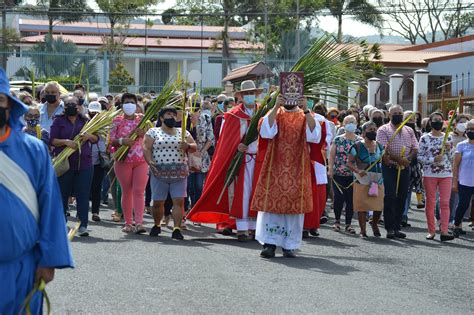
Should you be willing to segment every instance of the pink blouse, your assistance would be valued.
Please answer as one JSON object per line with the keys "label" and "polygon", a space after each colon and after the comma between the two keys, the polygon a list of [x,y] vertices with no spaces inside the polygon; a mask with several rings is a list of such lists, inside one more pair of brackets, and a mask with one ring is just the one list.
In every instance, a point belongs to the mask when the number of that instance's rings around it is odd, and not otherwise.
{"label": "pink blouse", "polygon": [[[143,114],[136,114],[134,120],[125,119],[123,115],[116,117],[113,121],[112,128],[110,134],[110,141],[112,142],[121,138],[128,138],[137,127],[143,117]],[[143,137],[137,137],[133,145],[131,146],[127,156],[124,161],[128,163],[135,162],[145,162],[142,145],[143,141]],[[112,147],[112,152],[115,152],[119,147]]]}

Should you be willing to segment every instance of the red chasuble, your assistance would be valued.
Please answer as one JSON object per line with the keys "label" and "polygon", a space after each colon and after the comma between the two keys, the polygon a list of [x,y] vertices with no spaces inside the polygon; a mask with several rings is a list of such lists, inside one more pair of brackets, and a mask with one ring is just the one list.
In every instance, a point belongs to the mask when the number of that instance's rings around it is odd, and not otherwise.
{"label": "red chasuble", "polygon": [[320,122],[321,127],[321,141],[318,143],[309,143],[310,147],[310,159],[311,157],[313,171],[312,172],[312,180],[313,202],[313,211],[305,214],[304,223],[304,229],[318,229],[320,226],[320,218],[325,208],[326,202],[326,184],[317,185],[316,178],[314,168],[314,162],[317,162],[325,166],[325,158],[324,154],[326,147],[326,123],[324,121]]}
{"label": "red chasuble", "polygon": [[276,122],[278,129],[278,133],[273,139],[269,140],[260,175],[258,179],[251,207],[252,211],[260,211],[281,214],[304,214],[313,210],[311,179],[312,170],[309,152],[309,148],[306,138],[306,118],[301,110],[294,112],[287,112],[283,109],[280,109],[276,117]]}
{"label": "red chasuble", "polygon": [[[231,162],[237,151],[238,144],[242,142],[241,128],[244,123],[247,127],[250,123],[250,118],[245,112],[244,104],[240,104],[224,114],[224,124],[216,148],[215,152],[205,183],[201,197],[188,214],[187,219],[194,222],[207,223],[218,223],[231,222],[231,217],[242,218],[242,207],[244,176],[245,164],[243,163],[239,171],[239,175],[231,186],[233,185],[234,195],[233,200],[229,200],[229,188],[226,188],[219,204],[217,202],[224,186],[225,178]],[[245,156],[244,160],[250,159],[250,156]]]}

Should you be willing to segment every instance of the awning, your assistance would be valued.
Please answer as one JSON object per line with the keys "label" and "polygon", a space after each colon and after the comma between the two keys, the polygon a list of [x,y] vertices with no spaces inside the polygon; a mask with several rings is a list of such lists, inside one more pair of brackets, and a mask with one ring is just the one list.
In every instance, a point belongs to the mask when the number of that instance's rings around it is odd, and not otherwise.
{"label": "awning", "polygon": [[235,69],[230,72],[227,76],[223,78],[223,82],[229,81],[233,83],[242,81],[247,80],[256,80],[262,78],[269,77],[273,77],[274,75],[270,68],[263,62],[259,62],[243,66]]}

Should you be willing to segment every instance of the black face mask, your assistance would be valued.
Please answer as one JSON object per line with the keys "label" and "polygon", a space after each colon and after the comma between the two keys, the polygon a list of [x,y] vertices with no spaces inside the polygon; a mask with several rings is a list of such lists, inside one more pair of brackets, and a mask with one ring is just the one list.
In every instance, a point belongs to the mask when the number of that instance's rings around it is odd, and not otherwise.
{"label": "black face mask", "polygon": [[474,131],[467,131],[466,133],[467,137],[471,140],[474,140]]}
{"label": "black face mask", "polygon": [[393,115],[391,118],[391,122],[395,125],[399,125],[403,120],[403,115]]}
{"label": "black face mask", "polygon": [[0,108],[0,128],[3,128],[7,123],[7,108],[1,107]]}
{"label": "black face mask", "polygon": [[56,95],[50,94],[48,94],[44,96],[45,103],[46,102],[47,102],[51,104],[56,102],[57,100],[57,99]]}
{"label": "black face mask", "polygon": [[443,126],[443,122],[441,121],[434,121],[436,122],[431,122],[431,127],[435,130],[439,131],[441,130]]}
{"label": "black face mask", "polygon": [[421,123],[422,119],[421,118],[417,118],[416,120],[416,124],[418,128],[421,128]]}
{"label": "black face mask", "polygon": [[289,111],[294,109],[296,107],[293,105],[283,105],[283,106],[286,110],[290,110]]}
{"label": "black face mask", "polygon": [[77,107],[71,106],[69,106],[65,108],[65,112],[66,116],[76,116],[78,113],[78,111]]}
{"label": "black face mask", "polygon": [[413,129],[417,128],[416,127],[415,123],[409,122],[411,123],[407,123],[406,126],[411,127]]}
{"label": "black face mask", "polygon": [[383,118],[381,117],[375,117],[372,119],[374,123],[375,123],[377,127],[379,127],[383,125]]}
{"label": "black face mask", "polygon": [[81,98],[78,99],[78,104],[81,105],[83,105],[85,101],[85,99]]}
{"label": "black face mask", "polygon": [[367,138],[368,139],[372,141],[376,140],[377,132],[375,131],[369,131],[371,132],[366,132],[365,134]]}
{"label": "black face mask", "polygon": [[167,127],[171,128],[175,127],[176,122],[175,118],[167,118],[163,120],[163,122]]}

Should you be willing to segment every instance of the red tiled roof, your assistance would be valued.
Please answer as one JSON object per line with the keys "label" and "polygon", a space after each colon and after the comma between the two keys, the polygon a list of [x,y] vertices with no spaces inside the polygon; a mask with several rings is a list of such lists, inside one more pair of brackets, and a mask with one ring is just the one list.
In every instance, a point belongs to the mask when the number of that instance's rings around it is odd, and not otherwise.
{"label": "red tiled roof", "polygon": [[252,64],[246,65],[235,69],[228,73],[227,76],[222,79],[223,82],[227,81],[231,81],[233,82],[238,81],[242,81],[248,79],[254,79],[258,77],[265,77],[263,76],[271,77],[274,75],[270,69],[262,62],[258,62]]}
{"label": "red tiled roof", "polygon": [[[157,38],[147,38],[146,45],[149,48],[180,48],[201,49],[201,39],[179,39]],[[71,41],[80,46],[103,46],[103,41],[101,36],[60,35],[53,35],[54,38],[61,37],[65,40]],[[230,49],[243,49],[248,50],[259,49],[263,49],[263,45],[253,43],[246,41],[230,40]],[[145,41],[145,37],[127,37],[124,42],[124,45],[130,47],[145,47]],[[207,49],[219,48],[222,46],[220,41],[204,39],[202,42],[202,48]],[[45,40],[44,39],[44,35],[39,35],[35,36],[23,37],[21,42],[30,44]]]}

